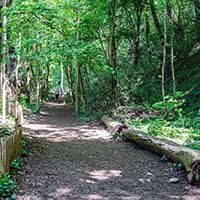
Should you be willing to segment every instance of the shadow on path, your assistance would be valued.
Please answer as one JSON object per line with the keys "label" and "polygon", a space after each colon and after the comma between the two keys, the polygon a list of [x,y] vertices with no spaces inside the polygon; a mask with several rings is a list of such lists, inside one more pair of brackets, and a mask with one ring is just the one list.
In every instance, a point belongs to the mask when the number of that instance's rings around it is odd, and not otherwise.
{"label": "shadow on path", "polygon": [[[85,123],[80,123],[73,119],[72,114],[72,109],[63,105],[53,104],[46,104],[42,110],[40,115],[33,119],[29,119],[29,124],[26,125],[27,134],[29,141],[30,156],[27,158],[25,167],[24,174],[19,177],[17,191],[18,199],[23,200],[114,200],[169,200],[173,199],[194,200],[200,199],[200,189],[196,188],[189,188],[186,184],[184,172],[179,172],[172,168],[172,164],[160,162],[160,158],[146,151],[141,150],[128,143],[113,141],[110,134],[101,127],[92,125]],[[179,177],[180,181],[176,184],[168,183],[168,180],[172,177]]]}

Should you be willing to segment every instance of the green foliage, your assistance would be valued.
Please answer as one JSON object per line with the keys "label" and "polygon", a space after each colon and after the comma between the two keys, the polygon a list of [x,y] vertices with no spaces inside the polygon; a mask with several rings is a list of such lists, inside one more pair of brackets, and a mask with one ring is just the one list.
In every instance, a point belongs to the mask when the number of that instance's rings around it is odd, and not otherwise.
{"label": "green foliage", "polygon": [[136,128],[148,133],[151,135],[163,138],[169,139],[173,141],[184,145],[194,149],[200,150],[200,121],[199,117],[192,118],[188,117],[178,116],[180,117],[171,118],[161,115],[157,115],[159,116],[154,116],[146,119],[144,118],[138,118],[130,120],[125,120],[125,123],[129,126]]}
{"label": "green foliage", "polygon": [[[23,161],[22,158],[18,157],[18,158],[13,160],[10,165],[10,170],[11,168],[10,174],[6,173],[4,173],[0,178],[0,199],[3,200],[13,200],[17,199],[17,195],[13,193],[15,188],[16,188],[16,177],[19,171],[21,170],[22,162]],[[23,150],[27,150],[25,148],[27,143],[23,137],[22,142],[22,155],[28,155],[23,153]]]}
{"label": "green foliage", "polygon": [[22,159],[18,158],[14,160],[13,160],[10,165],[11,169],[16,172],[20,170],[21,166],[21,160]]}
{"label": "green foliage", "polygon": [[11,133],[12,135],[14,130],[12,126],[8,125],[0,125],[0,139],[2,137],[6,137],[11,135]]}
{"label": "green foliage", "polygon": [[178,162],[174,162],[176,163],[173,163],[173,166],[179,170],[183,170],[184,169],[184,165]]}
{"label": "green foliage", "polygon": [[23,135],[21,144],[22,146],[22,150],[21,155],[22,157],[26,157],[28,155],[27,144],[27,140],[25,136],[24,137]]}
{"label": "green foliage", "polygon": [[40,104],[31,103],[27,105],[27,109],[28,107],[32,112],[34,114],[38,113],[42,107],[42,106],[41,102]]}
{"label": "green foliage", "polygon": [[11,179],[10,175],[7,173],[3,174],[0,178],[0,199],[2,199],[2,200],[7,198],[9,199],[12,195],[13,191],[16,187],[16,181]]}
{"label": "green foliage", "polygon": [[161,157],[161,161],[166,162],[168,161],[168,159],[166,155],[164,155]]}
{"label": "green foliage", "polygon": [[[165,97],[167,104],[167,110],[168,110],[172,112],[177,115],[181,115],[183,110],[183,108],[185,101],[184,97],[184,93],[180,92],[178,92],[177,91],[176,96],[171,96],[169,95]],[[152,108],[155,109],[160,110],[164,110],[164,106],[163,102],[159,101],[161,102],[157,102],[152,105]]]}
{"label": "green foliage", "polygon": [[102,110],[98,110],[100,111],[98,112],[99,111],[91,113],[91,111],[89,110],[83,110],[79,113],[74,113],[75,117],[82,122],[86,122],[98,120],[101,118],[104,113]]}

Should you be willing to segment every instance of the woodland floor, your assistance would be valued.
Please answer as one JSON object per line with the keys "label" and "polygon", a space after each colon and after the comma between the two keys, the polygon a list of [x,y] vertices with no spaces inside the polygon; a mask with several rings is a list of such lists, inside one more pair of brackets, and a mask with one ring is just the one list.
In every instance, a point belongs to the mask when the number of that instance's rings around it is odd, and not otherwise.
{"label": "woodland floor", "polygon": [[[28,119],[29,123],[26,126],[26,133],[29,139],[28,147],[30,152],[24,166],[24,172],[18,179],[17,195],[19,200],[115,200],[169,200],[173,199],[194,200],[200,199],[200,189],[187,186],[184,173],[173,168],[171,163],[161,162],[160,158],[146,151],[138,149],[129,143],[116,141],[111,138],[110,134],[97,124],[80,123],[72,117],[72,109],[63,105],[47,103],[41,111],[40,115]],[[175,184],[167,182],[173,177],[179,177],[179,182]]]}

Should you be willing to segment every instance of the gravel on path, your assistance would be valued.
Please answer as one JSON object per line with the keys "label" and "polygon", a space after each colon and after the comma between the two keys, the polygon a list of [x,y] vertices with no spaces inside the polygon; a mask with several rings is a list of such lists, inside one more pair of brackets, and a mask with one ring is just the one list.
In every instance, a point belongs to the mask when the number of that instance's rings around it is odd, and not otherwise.
{"label": "gravel on path", "polygon": [[[18,178],[17,195],[19,200],[178,200],[200,200],[200,188],[187,186],[185,173],[177,170],[173,168],[171,163],[161,161],[160,158],[147,151],[141,150],[129,143],[123,142],[118,142],[112,139],[111,135],[101,126],[87,123],[80,123],[72,117],[73,113],[73,109],[64,105],[47,103],[37,117],[28,119],[29,123],[25,125],[28,141],[29,155],[25,162],[24,171]],[[178,183],[169,183],[170,178],[179,178]]]}

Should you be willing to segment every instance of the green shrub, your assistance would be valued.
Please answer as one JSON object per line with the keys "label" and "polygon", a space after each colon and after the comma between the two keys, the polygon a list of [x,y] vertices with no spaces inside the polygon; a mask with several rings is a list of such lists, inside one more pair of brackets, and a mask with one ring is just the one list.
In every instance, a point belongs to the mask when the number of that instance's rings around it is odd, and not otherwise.
{"label": "green shrub", "polygon": [[7,173],[3,174],[0,178],[0,199],[2,200],[8,198],[10,198],[13,192],[13,191],[16,187],[16,181],[11,179],[10,175]]}
{"label": "green shrub", "polygon": [[13,160],[10,165],[11,169],[15,171],[19,171],[21,166],[21,163],[20,158],[16,158],[18,159]]}
{"label": "green shrub", "polygon": [[[167,106],[167,110],[171,111],[176,115],[180,116],[182,114],[183,108],[185,101],[184,97],[184,93],[180,92],[177,92],[175,97],[169,95],[165,97]],[[162,101],[161,101],[154,103],[152,106],[153,109],[162,110],[164,109],[164,105]]]}

